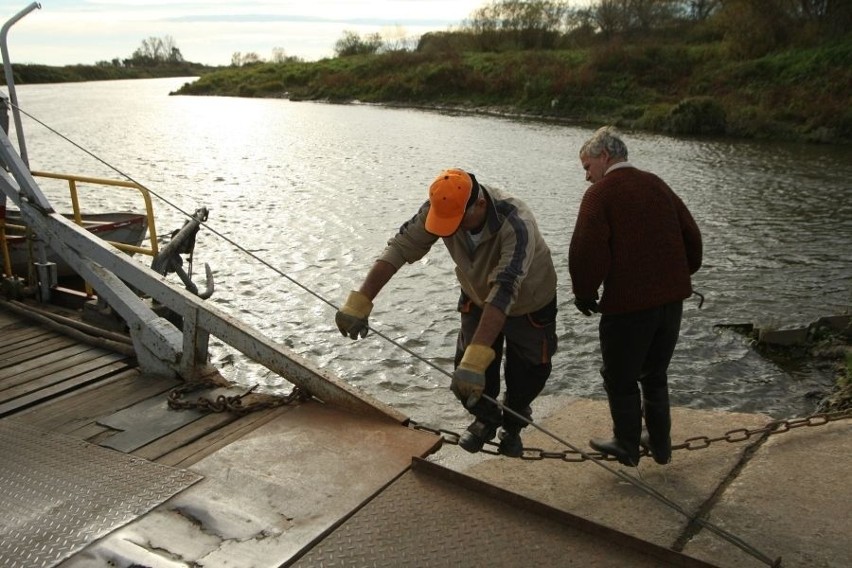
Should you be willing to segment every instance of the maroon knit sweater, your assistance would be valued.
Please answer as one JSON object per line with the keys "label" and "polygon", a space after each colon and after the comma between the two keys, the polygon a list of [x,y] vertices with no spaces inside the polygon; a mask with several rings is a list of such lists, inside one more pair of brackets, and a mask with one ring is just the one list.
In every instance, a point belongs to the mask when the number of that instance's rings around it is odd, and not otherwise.
{"label": "maroon knit sweater", "polygon": [[702,261],[702,239],[697,224],[680,198],[656,175],[628,166],[611,171],[601,180],[589,187],[582,199],[569,250],[569,269],[574,295],[581,299],[597,299],[599,286],[604,285],[599,307],[602,314],[615,314],[651,308],[689,297],[692,292],[690,276],[700,268]]}

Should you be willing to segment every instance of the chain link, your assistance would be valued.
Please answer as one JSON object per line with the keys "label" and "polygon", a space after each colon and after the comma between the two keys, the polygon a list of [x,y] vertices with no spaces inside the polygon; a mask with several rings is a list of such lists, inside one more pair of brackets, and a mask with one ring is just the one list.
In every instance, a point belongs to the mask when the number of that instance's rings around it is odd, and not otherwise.
{"label": "chain link", "polygon": [[[174,410],[193,409],[210,412],[232,412],[242,415],[257,411],[309,400],[312,395],[296,386],[285,397],[266,395],[256,395],[252,392],[257,388],[256,384],[242,394],[232,396],[220,395],[213,399],[201,395],[194,400],[183,400],[183,396],[188,393],[208,388],[215,388],[221,386],[211,380],[202,380],[187,383],[171,390],[168,396],[168,406]],[[252,394],[252,402],[245,403],[244,398]]]}
{"label": "chain link", "polygon": [[[771,435],[788,432],[796,428],[821,426],[834,421],[852,418],[852,410],[830,413],[819,413],[805,418],[774,420],[759,428],[750,429],[742,428],[733,429],[718,437],[698,436],[688,438],[682,443],[672,445],[672,450],[685,450],[692,451],[708,448],[713,444],[719,442],[738,443],[746,441],[756,436]],[[572,463],[577,463],[589,460],[616,461],[616,457],[596,452],[580,452],[570,449],[562,451],[546,451],[539,448],[528,447],[523,449],[521,459],[535,461],[554,459]],[[458,445],[460,434],[448,430],[431,428],[411,420],[408,425],[414,429],[428,432],[441,436],[444,442],[454,445]],[[496,443],[488,441],[482,452],[499,456]],[[639,451],[641,456],[648,456],[648,451],[643,448]]]}

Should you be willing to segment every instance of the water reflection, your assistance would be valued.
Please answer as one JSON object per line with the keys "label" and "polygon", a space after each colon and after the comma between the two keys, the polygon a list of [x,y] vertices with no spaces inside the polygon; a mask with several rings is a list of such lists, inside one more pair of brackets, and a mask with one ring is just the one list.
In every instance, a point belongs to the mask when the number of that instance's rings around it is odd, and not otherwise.
{"label": "water reflection", "polygon": [[[533,208],[554,255],[559,276],[560,348],[546,393],[601,397],[596,319],[582,317],[573,309],[567,269],[567,249],[579,200],[587,186],[576,153],[592,130],[568,126],[357,105],[347,106],[229,98],[168,97],[185,79],[21,86],[18,100],[24,109],[186,211],[210,207],[210,226],[283,272],[285,278],[206,231],[200,235],[196,263],[208,262],[214,268],[218,292],[209,300],[313,362],[421,421],[458,424],[466,419],[448,389],[449,379],[394,345],[374,337],[355,343],[341,337],[333,324],[333,307],[358,283],[390,235],[426,199],[426,183],[441,169],[457,165],[475,172],[480,179],[520,195]],[[682,340],[670,370],[674,404],[700,408],[760,411],[785,417],[811,411],[814,405],[805,393],[830,386],[821,374],[791,375],[754,353],[739,334],[715,329],[715,324],[748,322],[763,326],[810,322],[820,316],[847,312],[850,302],[852,223],[852,160],[847,149],[720,140],[681,140],[641,133],[627,133],[631,161],[662,176],[686,201],[705,234],[705,264],[694,283],[708,300],[701,311],[694,300],[686,303]],[[456,292],[449,255],[437,246],[427,258],[403,269],[378,298],[371,325],[442,369],[450,370],[456,327]],[[106,167],[25,117],[31,163],[34,168],[115,177]],[[285,381],[231,354],[214,342],[214,355],[234,379],[288,390]],[[163,232],[181,225],[181,215],[158,202],[158,224]]]}

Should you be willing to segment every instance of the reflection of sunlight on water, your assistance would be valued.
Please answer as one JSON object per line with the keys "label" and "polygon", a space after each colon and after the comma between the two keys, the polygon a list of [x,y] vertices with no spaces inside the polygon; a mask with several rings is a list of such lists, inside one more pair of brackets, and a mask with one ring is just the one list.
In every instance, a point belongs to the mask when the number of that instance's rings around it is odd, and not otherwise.
{"label": "reflection of sunlight on water", "polygon": [[[357,342],[341,337],[333,322],[334,308],[361,279],[390,236],[425,201],[427,182],[441,169],[454,165],[472,170],[483,183],[501,186],[528,201],[552,250],[559,277],[559,350],[545,395],[562,394],[602,397],[596,318],[583,318],[573,307],[567,268],[567,249],[579,201],[586,187],[576,154],[590,129],[355,105],[328,105],[277,100],[165,96],[187,80],[183,79],[19,87],[20,104],[184,210],[210,207],[210,226],[287,275],[279,274],[203,229],[195,252],[196,281],[206,261],[215,271],[216,293],[209,301],[315,365],[421,421],[458,422],[466,416],[448,389],[449,377],[375,335]],[[653,135],[627,133],[631,161],[664,177],[691,208],[705,234],[705,264],[694,284],[708,299],[702,311],[695,300],[687,300],[681,341],[670,369],[674,403],[699,408],[753,410],[790,415],[810,410],[799,383],[748,348],[742,336],[713,329],[717,323],[802,322],[848,310],[852,277],[847,255],[852,236],[852,204],[847,191],[852,168],[847,156],[826,148],[672,139]],[[446,372],[451,371],[456,331],[456,286],[449,257],[440,244],[425,259],[403,269],[377,299],[371,325]],[[25,119],[33,168],[118,177],[88,156],[79,157]],[[289,392],[288,382],[210,339],[213,360],[229,378],[277,392]],[[160,201],[155,203],[161,235],[182,225],[182,216]]]}

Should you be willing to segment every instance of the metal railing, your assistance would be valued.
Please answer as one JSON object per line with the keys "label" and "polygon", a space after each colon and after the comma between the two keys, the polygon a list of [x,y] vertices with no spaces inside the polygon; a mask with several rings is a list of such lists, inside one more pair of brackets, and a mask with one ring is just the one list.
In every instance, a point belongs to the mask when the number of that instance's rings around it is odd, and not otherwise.
{"label": "metal railing", "polygon": [[71,198],[72,209],[75,223],[82,226],[83,222],[79,199],[77,183],[85,183],[133,189],[140,193],[144,202],[148,236],[151,244],[149,248],[111,241],[107,241],[118,249],[128,252],[143,254],[154,257],[158,252],[157,236],[152,201],[148,189],[134,182],[91,177],[71,174],[65,174],[36,171],[31,171],[33,176],[67,181]]}
{"label": "metal railing", "polygon": [[[144,187],[134,182],[60,173],[55,173],[39,171],[31,171],[33,177],[38,177],[66,181],[68,185],[73,219],[76,224],[85,228],[84,209],[81,205],[78,184],[92,184],[101,186],[125,188],[139,192],[142,198],[147,225],[147,233],[150,245],[142,246],[111,240],[105,240],[118,249],[131,254],[136,253],[155,257],[159,251],[152,200],[149,191]],[[0,246],[3,256],[3,266],[6,274],[12,275],[11,257],[8,245],[7,230],[17,231],[30,236],[30,231],[27,226],[7,223],[4,214],[0,218],[0,230],[2,234],[0,240]]]}

